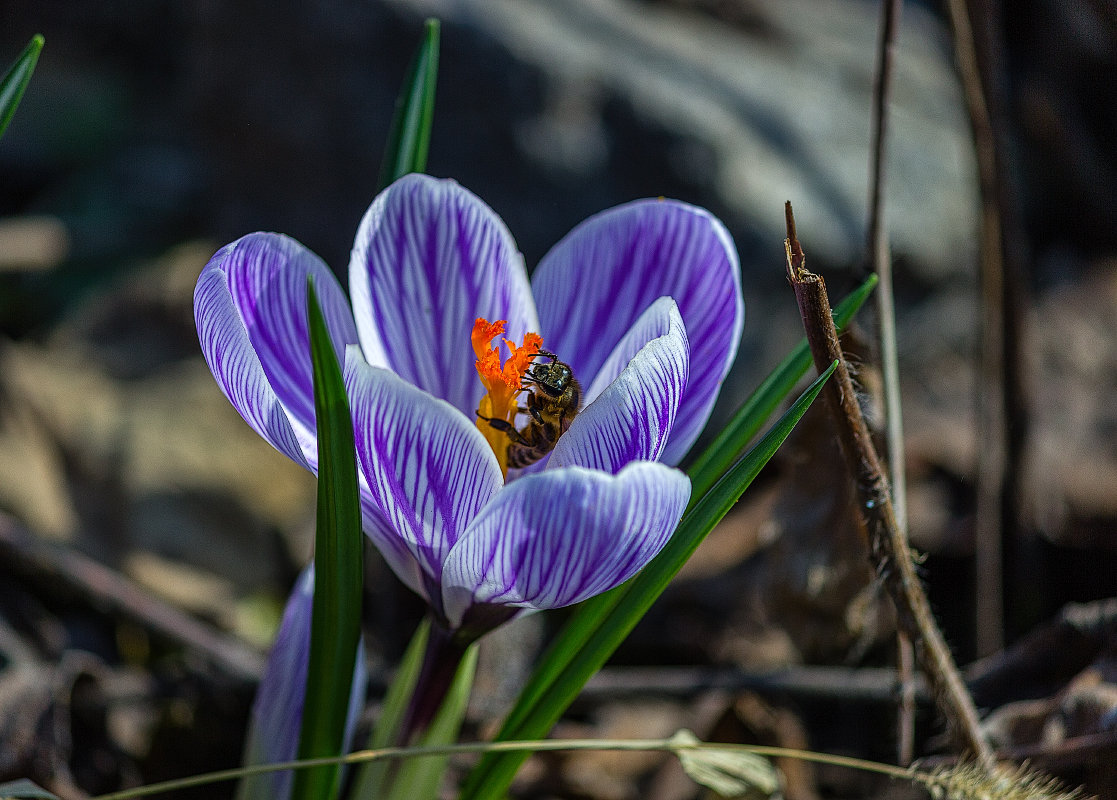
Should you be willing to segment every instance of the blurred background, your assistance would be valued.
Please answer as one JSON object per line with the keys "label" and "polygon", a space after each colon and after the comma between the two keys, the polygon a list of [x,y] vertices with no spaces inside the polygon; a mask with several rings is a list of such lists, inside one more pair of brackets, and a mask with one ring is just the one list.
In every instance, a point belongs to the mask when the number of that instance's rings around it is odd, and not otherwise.
{"label": "blurred background", "polygon": [[[254,678],[288,587],[310,551],[314,481],[253,435],[220,393],[198,351],[191,302],[196,275],[218,247],[254,229],[287,232],[321,255],[344,280],[355,226],[372,199],[395,98],[427,16],[442,19],[442,49],[429,173],[459,180],[504,217],[531,267],[571,226],[592,213],[641,196],[670,196],[708,207],[728,224],[740,251],[747,318],[740,354],[711,425],[716,429],[801,336],[799,316],[783,273],[783,201],[792,200],[811,269],[825,275],[834,301],[865,276],[871,116],[879,4],[862,0],[442,0],[97,3],[0,0],[0,63],[10,63],[36,32],[47,38],[34,78],[0,147],[0,734],[0,780],[29,775],[70,796],[234,764]],[[985,708],[1058,697],[1026,719],[1074,738],[1067,688],[1116,641],[1117,610],[1098,602],[1117,594],[1117,209],[1117,6],[1110,0],[1023,0],[1007,10],[992,2],[971,3],[994,45],[981,50],[993,77],[1018,311],[1020,406],[1010,421],[1019,446],[1005,522],[1005,643],[1069,624],[1066,603],[1089,603],[1073,629],[1093,644],[1025,688],[986,683]],[[945,9],[935,2],[906,2],[897,46],[886,199],[896,278],[911,537],[947,636],[963,664],[985,654],[976,635],[974,558],[977,457],[991,434],[977,423],[981,198],[973,139]],[[892,663],[892,619],[873,582],[823,415],[813,416],[713,536],[617,656],[615,665],[738,670],[879,667]],[[703,736],[804,744],[889,760],[893,750],[887,680],[874,701],[851,701],[837,677],[822,695],[656,690],[616,672],[613,688],[628,700],[591,694],[565,725],[586,735],[667,734],[684,723]],[[582,756],[533,762],[518,790],[526,797],[688,797],[685,781],[657,761]],[[533,620],[492,644],[470,721],[482,735],[499,716],[551,620]],[[422,608],[371,558],[368,619],[374,669],[388,669],[404,646]],[[788,797],[868,796],[876,789],[857,778],[801,769],[789,778]],[[1117,687],[1101,668],[1089,692],[1074,701],[1096,731],[1117,731]],[[870,410],[878,384],[871,312],[850,343]],[[151,621],[166,611],[203,624],[197,638]],[[936,719],[925,704],[918,718],[921,747],[935,748]],[[106,589],[98,565],[126,578],[136,595]],[[1098,752],[1064,770],[1097,781]],[[1023,747],[1030,740],[1007,724],[1002,745]]]}

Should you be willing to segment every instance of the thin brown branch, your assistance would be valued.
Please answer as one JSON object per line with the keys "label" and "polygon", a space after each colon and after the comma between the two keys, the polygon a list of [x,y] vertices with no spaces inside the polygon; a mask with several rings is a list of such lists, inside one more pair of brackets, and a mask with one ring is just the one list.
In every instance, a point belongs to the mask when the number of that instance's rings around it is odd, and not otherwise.
{"label": "thin brown branch", "polygon": [[839,365],[823,392],[853,482],[873,564],[896,608],[898,624],[917,645],[917,652],[935,692],[936,702],[961,745],[988,771],[995,767],[994,755],[980,731],[976,711],[932,615],[895,514],[889,488],[862,412],[833,322],[824,280],[806,269],[805,256],[796,235],[791,204],[787,203],[788,238],[785,243],[789,281],[793,286],[816,368],[823,370],[836,359]]}
{"label": "thin brown branch", "polygon": [[1002,300],[1004,275],[1001,241],[1001,221],[996,202],[995,142],[981,81],[972,27],[965,0],[948,0],[947,6],[954,31],[956,57],[973,130],[978,165],[982,210],[980,261],[980,299],[981,317],[978,394],[978,429],[982,432],[978,451],[975,529],[975,574],[982,577],[975,584],[976,643],[978,656],[987,655],[1003,647],[1004,612],[1003,607],[1003,558],[1001,504],[1006,468],[1004,405],[1002,401],[1004,305]]}
{"label": "thin brown branch", "polygon": [[203,655],[215,666],[235,677],[256,683],[263,676],[264,656],[233,636],[215,630],[201,621],[155,597],[125,576],[77,552],[52,545],[39,539],[10,517],[0,514],[0,559],[7,569],[76,593],[92,607],[133,621],[156,636]]}
{"label": "thin brown branch", "polygon": [[[907,536],[906,483],[904,441],[898,359],[891,257],[884,198],[888,133],[888,106],[892,91],[896,41],[903,0],[882,0],[872,107],[873,131],[868,240],[872,268],[879,278],[875,299],[877,313],[888,463],[894,509],[901,532]],[[897,720],[897,761],[902,765],[910,764],[914,756],[914,730],[915,702],[912,687],[914,665],[913,644],[903,631],[897,634],[897,663],[906,689],[900,693]]]}
{"label": "thin brown branch", "polygon": [[[882,0],[882,13],[877,48],[877,57],[872,107],[872,157],[870,183],[870,200],[868,224],[868,241],[873,269],[884,282],[885,277],[882,273],[887,272],[890,283],[891,267],[888,245],[887,223],[884,211],[884,194],[888,132],[888,104],[891,96],[894,67],[895,45],[903,0]],[[879,299],[884,293],[879,286],[875,296]]]}
{"label": "thin brown branch", "polygon": [[1004,73],[999,21],[1003,14],[998,0],[948,0],[947,7],[954,34],[955,55],[973,132],[981,198],[980,303],[981,337],[977,402],[979,439],[975,536],[975,571],[977,575],[976,626],[978,655],[987,655],[1003,647],[1005,632],[1019,632],[1033,621],[1013,618],[1012,609],[1026,607],[1021,587],[1010,578],[1031,575],[1037,565],[1023,563],[1024,551],[1018,547],[1020,484],[1028,418],[1022,363],[1025,256],[1025,241],[1011,172],[1001,156],[1007,136],[1006,104],[996,77]]}
{"label": "thin brown branch", "polygon": [[[718,667],[605,667],[591,678],[580,695],[580,701],[592,702],[624,696],[646,697],[651,694],[678,697],[690,697],[713,690],[736,692],[749,691],[764,695],[786,695],[802,700],[839,700],[852,703],[893,703],[900,688],[898,672],[885,668],[856,668],[825,666],[791,665],[772,672],[752,672],[742,669]],[[915,698],[920,703],[931,702],[926,682],[918,673],[912,685]]]}

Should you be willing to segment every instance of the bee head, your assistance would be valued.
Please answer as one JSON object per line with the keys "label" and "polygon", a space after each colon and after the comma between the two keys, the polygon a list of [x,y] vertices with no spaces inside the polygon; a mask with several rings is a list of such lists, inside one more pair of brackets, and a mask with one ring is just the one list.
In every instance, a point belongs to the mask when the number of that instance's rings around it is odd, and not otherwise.
{"label": "bee head", "polygon": [[530,370],[528,380],[550,396],[559,397],[566,391],[573,377],[572,369],[565,363],[558,361],[557,356],[549,352],[541,351],[538,355],[550,357],[551,361],[533,365]]}

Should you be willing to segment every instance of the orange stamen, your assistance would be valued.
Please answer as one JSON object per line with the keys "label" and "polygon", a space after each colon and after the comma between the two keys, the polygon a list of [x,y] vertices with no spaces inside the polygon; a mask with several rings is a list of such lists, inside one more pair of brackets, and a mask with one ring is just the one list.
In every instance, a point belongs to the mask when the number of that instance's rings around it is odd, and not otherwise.
{"label": "orange stamen", "polygon": [[506,320],[501,320],[491,323],[482,318],[477,318],[474,324],[471,335],[471,341],[475,354],[480,358],[488,350],[491,340],[505,331]]}
{"label": "orange stamen", "polygon": [[523,377],[542,346],[543,340],[539,334],[532,332],[526,333],[522,346],[509,339],[503,340],[510,353],[502,365],[498,348],[491,345],[492,340],[505,332],[506,320],[491,322],[479,317],[475,322],[471,334],[471,342],[477,358],[475,365],[480,379],[486,390],[486,395],[481,399],[478,410],[483,419],[478,419],[477,424],[497,456],[503,473],[507,474],[507,447],[510,440],[507,432],[495,429],[487,419],[499,419],[514,427],[518,408],[517,396],[523,391]]}

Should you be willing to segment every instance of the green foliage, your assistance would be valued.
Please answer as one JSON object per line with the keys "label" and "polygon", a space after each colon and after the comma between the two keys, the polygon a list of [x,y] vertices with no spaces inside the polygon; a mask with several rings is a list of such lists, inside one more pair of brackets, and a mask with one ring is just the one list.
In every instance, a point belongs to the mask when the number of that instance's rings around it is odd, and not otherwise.
{"label": "green foliage", "polygon": [[[377,750],[391,746],[397,742],[410,700],[418,681],[430,632],[430,619],[424,619],[416,630],[397,668],[395,675],[383,700],[380,714],[369,738],[366,749]],[[352,798],[381,798],[389,788],[391,761],[369,761],[358,770],[353,783]]]}
{"label": "green foliage", "polygon": [[43,35],[36,34],[22,52],[0,81],[0,137],[4,133],[13,117],[34,70],[41,50],[44,44]]}
{"label": "green foliage", "polygon": [[[363,539],[353,430],[343,377],[311,282],[308,286],[308,311],[318,437],[319,472],[315,550],[315,579],[307,682],[298,752],[300,758],[340,755],[345,747],[344,737],[351,693],[353,672],[359,646],[363,572]],[[329,800],[337,795],[340,769],[337,764],[296,771],[291,795],[297,800]]]}
{"label": "green foliage", "polygon": [[[807,341],[804,337],[739,408],[730,422],[704,451],[687,468],[692,481],[692,497],[701,497],[726,470],[806,372],[812,361]],[[843,331],[877,285],[878,277],[873,273],[832,311],[838,331]]]}
{"label": "green foliage", "polygon": [[[546,734],[588,681],[603,665],[718,521],[726,514],[792,430],[836,367],[836,362],[812,384],[766,435],[685,513],[674,536],[659,555],[632,580],[610,592],[588,600],[579,607],[544,655],[498,735],[497,740],[539,738]],[[468,778],[461,797],[465,800],[502,797],[526,755],[522,753],[493,753],[484,757]]]}
{"label": "green foliage", "polygon": [[[467,651],[459,666],[452,685],[437,714],[417,743],[421,746],[434,747],[453,744],[458,738],[472,688],[478,657],[478,648],[475,643]],[[442,777],[450,756],[442,754],[423,758],[410,759],[403,762],[388,794],[384,796],[386,800],[436,800]],[[378,798],[383,795],[355,795],[354,798]]]}
{"label": "green foliage", "polygon": [[438,19],[428,19],[425,24],[425,36],[414,56],[397,102],[379,178],[379,188],[382,189],[407,173],[425,172],[433,119],[439,55],[440,25]]}

